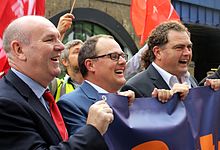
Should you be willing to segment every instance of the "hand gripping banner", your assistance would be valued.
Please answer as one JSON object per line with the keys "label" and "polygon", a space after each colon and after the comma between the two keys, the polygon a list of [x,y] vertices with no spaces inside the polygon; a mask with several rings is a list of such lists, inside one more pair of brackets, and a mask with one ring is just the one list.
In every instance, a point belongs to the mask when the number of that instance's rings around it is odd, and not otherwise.
{"label": "hand gripping banner", "polygon": [[114,121],[110,125],[108,130],[104,136],[110,150],[201,150],[218,150],[218,142],[220,139],[219,131],[220,127],[220,91],[214,91],[208,87],[200,87],[193,89],[191,89],[187,97],[184,101],[180,100],[176,93],[168,103],[163,104],[155,98],[137,98],[132,106],[128,107],[127,97],[111,94],[104,95],[106,98],[108,103],[112,108],[114,112]]}

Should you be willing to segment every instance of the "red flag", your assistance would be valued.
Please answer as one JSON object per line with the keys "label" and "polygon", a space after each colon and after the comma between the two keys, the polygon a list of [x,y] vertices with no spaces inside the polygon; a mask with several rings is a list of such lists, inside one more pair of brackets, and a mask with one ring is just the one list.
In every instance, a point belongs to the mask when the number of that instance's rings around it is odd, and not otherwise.
{"label": "red flag", "polygon": [[0,78],[5,74],[6,74],[10,67],[9,68],[9,64],[8,64],[6,55],[3,49],[0,49]]}
{"label": "red flag", "polygon": [[141,36],[143,32],[145,23],[146,5],[146,4],[145,0],[132,0],[131,3],[130,13],[131,21],[135,31],[136,35]]}
{"label": "red flag", "polygon": [[[142,18],[140,17],[141,15],[145,16],[144,20],[144,24],[142,29],[139,31],[142,31],[140,44],[143,45],[151,31],[158,25],[162,22],[169,20],[180,20],[180,19],[177,13],[171,3],[170,0],[136,0],[132,0],[132,5],[138,2],[136,1],[140,1],[143,5],[143,1],[145,1],[145,9],[146,7],[145,14],[143,10],[142,12],[144,13],[135,15],[138,16],[141,21],[139,22],[143,22],[143,16]],[[131,21],[133,22],[138,20],[138,18],[137,17],[136,20]],[[131,11],[133,10],[133,6],[132,6],[131,7]],[[131,12],[131,14],[134,14],[136,12]],[[137,33],[137,31],[136,34],[139,35],[141,35]],[[139,28],[137,27],[133,27],[136,28]],[[135,31],[137,30],[135,28]],[[144,8],[139,8],[142,9]],[[133,18],[132,16],[131,19]],[[136,9],[138,9],[137,7]],[[134,23],[133,24],[134,26]],[[140,28],[140,25],[139,27]]]}
{"label": "red flag", "polygon": [[36,14],[34,15],[37,15],[44,16],[45,12],[45,0],[36,0]]}
{"label": "red flag", "polygon": [[[0,44],[0,55],[1,53],[0,60],[0,73],[3,72],[5,72],[6,73],[9,68],[8,62],[4,52],[3,51],[2,46],[2,42],[1,44],[3,33],[5,29],[11,21],[22,16],[29,15],[39,15],[44,16],[45,10],[45,0],[1,0],[0,3]],[[4,61],[3,59],[4,57]],[[3,66],[5,67],[2,67]]]}

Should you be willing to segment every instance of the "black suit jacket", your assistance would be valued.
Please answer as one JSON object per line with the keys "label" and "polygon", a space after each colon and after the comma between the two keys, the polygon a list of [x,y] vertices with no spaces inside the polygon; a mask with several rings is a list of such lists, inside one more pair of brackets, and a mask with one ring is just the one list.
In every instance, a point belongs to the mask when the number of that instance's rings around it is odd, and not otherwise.
{"label": "black suit jacket", "polygon": [[[136,98],[141,97],[151,97],[151,94],[154,88],[163,89],[170,89],[166,82],[165,81],[159,73],[153,66],[151,63],[148,68],[145,70],[139,73],[127,81],[125,85],[121,88],[121,91],[132,90],[136,93],[135,94]],[[190,80],[192,87],[196,87],[197,86],[197,82],[194,78],[190,77]]]}
{"label": "black suit jacket", "polygon": [[73,136],[71,136],[67,142],[63,142],[59,133],[51,117],[32,90],[18,77],[10,70],[7,75],[2,79],[0,81],[0,149],[13,149],[17,150],[36,149],[63,149],[67,150],[80,149],[108,149],[101,134],[97,130],[97,129],[90,125],[88,125],[83,128]]}

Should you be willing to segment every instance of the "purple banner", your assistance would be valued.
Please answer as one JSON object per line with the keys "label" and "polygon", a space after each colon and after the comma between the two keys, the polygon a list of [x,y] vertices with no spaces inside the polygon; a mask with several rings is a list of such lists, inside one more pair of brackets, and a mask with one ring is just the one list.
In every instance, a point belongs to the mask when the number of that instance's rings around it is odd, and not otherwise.
{"label": "purple banner", "polygon": [[132,106],[128,107],[127,98],[119,95],[111,94],[106,94],[108,104],[111,106],[114,112],[114,120],[105,135],[105,139],[108,145],[110,150],[169,150],[218,150],[218,142],[220,139],[219,131],[220,123],[220,91],[214,91],[208,87],[200,87],[193,89],[191,89],[187,97],[184,101],[179,100],[177,93],[173,97],[168,103],[163,104],[154,98],[137,98]]}

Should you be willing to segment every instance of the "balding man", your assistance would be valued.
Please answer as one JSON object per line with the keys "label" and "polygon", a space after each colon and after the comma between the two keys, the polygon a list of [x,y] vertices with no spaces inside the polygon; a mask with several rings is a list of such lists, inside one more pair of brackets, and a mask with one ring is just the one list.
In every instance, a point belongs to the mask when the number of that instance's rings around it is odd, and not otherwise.
{"label": "balding man", "polygon": [[48,20],[43,17],[37,16],[26,16],[17,19],[10,24],[5,31],[3,37],[3,46],[8,56],[11,69],[5,77],[0,80],[0,141],[1,149],[14,149],[18,150],[33,149],[63,149],[67,150],[78,149],[108,149],[104,141],[102,136],[106,131],[110,122],[112,122],[113,118],[112,110],[105,101],[99,101],[90,107],[86,125],[73,136],[68,137],[62,117],[56,105],[48,93],[47,88],[52,79],[60,73],[59,62],[59,58],[64,46],[59,40],[60,34],[54,25]]}

